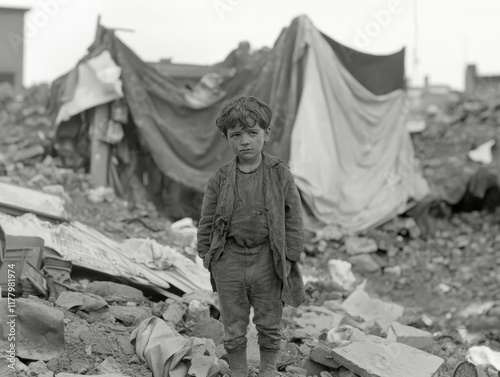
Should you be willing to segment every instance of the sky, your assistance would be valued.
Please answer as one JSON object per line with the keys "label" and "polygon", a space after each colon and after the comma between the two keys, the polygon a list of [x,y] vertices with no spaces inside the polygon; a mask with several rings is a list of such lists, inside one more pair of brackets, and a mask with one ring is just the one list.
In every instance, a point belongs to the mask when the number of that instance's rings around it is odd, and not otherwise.
{"label": "sky", "polygon": [[426,74],[432,84],[445,84],[459,90],[464,88],[465,65],[475,63],[481,75],[500,74],[500,50],[497,39],[500,34],[500,1],[494,0],[235,0],[0,0],[0,6],[9,4],[28,5],[32,9],[25,15],[25,85],[51,81],[73,68],[79,59],[84,56],[94,37],[98,14],[105,27],[129,29],[133,31],[117,31],[117,35],[144,60],[153,62],[166,57],[177,63],[213,64],[220,61],[243,40],[249,41],[254,49],[273,45],[281,30],[299,15],[307,15],[318,29],[339,42],[361,51],[374,54],[390,54],[406,46],[406,71],[412,85],[421,85]]}

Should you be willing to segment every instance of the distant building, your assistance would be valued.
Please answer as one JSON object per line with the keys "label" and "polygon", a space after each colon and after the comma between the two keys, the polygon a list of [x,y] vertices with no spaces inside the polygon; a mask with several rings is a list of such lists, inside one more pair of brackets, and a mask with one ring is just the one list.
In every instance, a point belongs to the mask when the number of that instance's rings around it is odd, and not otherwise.
{"label": "distant building", "polygon": [[12,46],[12,38],[16,38],[17,43],[24,34],[24,14],[30,8],[20,7],[0,6],[0,82],[9,82],[16,89],[21,89],[23,84],[24,50],[24,43],[20,45]]}
{"label": "distant building", "polygon": [[452,89],[446,85],[440,85],[430,84],[427,76],[423,87],[411,87],[407,88],[407,93],[410,100],[410,112],[422,114],[440,112],[446,112],[458,104],[462,99],[462,94]]}
{"label": "distant building", "polygon": [[211,65],[203,65],[179,63],[173,63],[170,58],[166,59],[162,59],[158,62],[148,63],[152,66],[160,73],[165,75],[169,75],[189,88],[193,88],[203,76],[209,73],[217,72],[221,72],[221,70],[235,68],[238,70],[243,70],[252,59],[257,59],[268,52],[269,48],[263,48],[252,54],[250,44],[251,43],[244,41],[239,43],[238,47],[229,53],[224,61]]}
{"label": "distant building", "polygon": [[162,59],[158,62],[150,63],[158,72],[164,75],[169,75],[186,86],[191,88],[206,74],[214,71],[214,66],[204,65],[189,64],[179,63],[174,63],[169,59]]}
{"label": "distant building", "polygon": [[488,102],[496,98],[500,97],[500,75],[490,76],[479,76],[477,70],[476,65],[467,65],[465,81],[465,97],[468,99],[478,100],[484,102]]}

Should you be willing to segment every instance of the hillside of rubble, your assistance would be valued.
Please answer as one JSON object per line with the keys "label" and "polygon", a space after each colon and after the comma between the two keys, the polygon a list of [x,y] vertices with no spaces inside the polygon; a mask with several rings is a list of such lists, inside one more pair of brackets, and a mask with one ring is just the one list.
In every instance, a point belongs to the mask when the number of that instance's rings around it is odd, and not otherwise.
{"label": "hillside of rubble", "polygon": [[[416,358],[429,375],[448,376],[474,346],[500,351],[500,225],[499,154],[493,148],[493,162],[489,164],[471,161],[469,151],[492,139],[498,140],[498,124],[485,121],[474,111],[466,117],[462,108],[456,111],[457,117],[429,120],[427,129],[412,136],[416,155],[432,191],[444,194],[424,207],[417,204],[405,214],[366,232],[352,236],[341,235],[334,229],[307,235],[301,265],[306,284],[307,302],[299,309],[285,308],[284,336],[278,370],[285,375],[358,376],[391,376],[395,374],[370,374],[369,367],[374,364],[355,349],[346,355],[331,346],[350,339],[361,339],[368,353],[375,341],[371,336],[381,339],[378,350],[386,348],[388,339],[403,343],[397,354],[389,354],[381,368],[388,371],[401,360]],[[17,376],[67,377],[67,373],[85,376],[112,373],[128,376],[157,376],[154,372],[168,364],[166,355],[183,354],[191,375],[210,376],[229,374],[222,342],[223,332],[216,295],[206,289],[187,293],[177,289],[168,297],[135,288],[118,279],[107,279],[80,271],[62,284],[48,284],[46,296],[34,294],[18,299],[18,333]],[[41,88],[22,99],[10,100],[0,115],[0,182],[32,189],[59,197],[63,202],[70,222],[79,222],[118,243],[128,239],[150,239],[161,245],[174,247],[175,251],[191,261],[197,259],[192,247],[193,233],[181,236],[172,227],[173,219],[149,200],[130,202],[111,191],[94,189],[85,168],[76,170],[65,167],[50,143],[55,131],[44,109],[49,94]],[[253,376],[258,365],[258,350],[254,344],[249,353]],[[170,340],[154,351],[153,330]],[[249,328],[250,344],[256,340],[255,328]],[[410,369],[414,368],[408,360],[408,376],[422,376]],[[38,329],[28,326],[29,321],[41,321]]]}

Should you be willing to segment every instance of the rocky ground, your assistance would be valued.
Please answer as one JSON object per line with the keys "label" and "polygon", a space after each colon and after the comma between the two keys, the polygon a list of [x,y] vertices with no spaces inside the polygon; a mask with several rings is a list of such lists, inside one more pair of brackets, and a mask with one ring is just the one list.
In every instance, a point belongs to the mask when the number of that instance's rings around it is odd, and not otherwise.
{"label": "rocky ground", "polygon": [[[367,279],[366,290],[371,296],[402,305],[406,309],[400,322],[431,332],[435,342],[423,349],[446,360],[438,376],[448,376],[456,364],[464,359],[467,349],[473,345],[485,345],[500,351],[500,271],[500,211],[455,213],[440,224],[435,233],[424,237],[406,217],[397,219],[361,236],[376,241],[376,249],[369,253],[370,261],[355,257],[348,252],[345,238],[333,241],[312,241],[313,235],[309,235],[302,261],[308,296],[307,307],[331,307],[332,302],[341,303],[352,292],[333,284],[327,262],[332,259],[355,261],[353,268],[358,284]],[[12,157],[17,151],[12,148],[13,144],[29,147],[30,143],[22,135],[44,133],[48,125],[42,124],[8,131],[2,128],[0,142],[0,180],[37,189],[61,184],[71,219],[84,223],[117,240],[129,237],[152,238],[163,244],[178,242],[169,227],[170,221],[149,203],[129,203],[112,195],[106,199],[106,206],[89,200],[89,184],[87,175],[58,167],[58,161],[43,152],[29,159],[12,163]],[[81,310],[69,310],[57,305],[64,313],[66,353],[46,364],[48,371],[77,373],[89,375],[117,371],[129,376],[152,376],[151,372],[144,361],[140,361],[128,339],[140,316],[118,320],[119,314],[102,321]],[[414,139],[416,153],[422,161],[424,174],[432,185],[448,184],[452,181],[462,182],[480,166],[468,160],[465,152],[496,135],[496,129],[468,122],[450,127],[440,124],[434,124]],[[303,366],[303,361],[308,358],[318,338],[303,336],[298,318],[305,318],[304,313],[290,312],[285,318],[285,339],[279,369],[288,375],[295,375],[294,367]],[[183,302],[181,318],[173,325],[182,335],[202,335],[205,330],[216,338],[221,325],[212,321],[218,314],[213,310],[202,318],[204,325],[194,329],[195,323],[189,321],[189,302]],[[174,302],[147,300],[138,304],[124,300],[119,306],[145,307],[161,318]],[[33,145],[43,144],[44,136],[30,138]],[[500,163],[489,166],[490,171],[500,170]],[[56,306],[55,302],[44,301],[43,305]],[[481,306],[489,303],[497,303],[486,307]],[[223,356],[219,346],[218,356]],[[111,307],[118,303],[108,302]]]}

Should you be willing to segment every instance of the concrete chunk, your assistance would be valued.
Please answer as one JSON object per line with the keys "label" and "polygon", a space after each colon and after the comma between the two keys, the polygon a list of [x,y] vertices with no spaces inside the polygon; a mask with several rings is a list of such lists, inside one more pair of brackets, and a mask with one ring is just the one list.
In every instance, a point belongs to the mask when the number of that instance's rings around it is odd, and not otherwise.
{"label": "concrete chunk", "polygon": [[358,255],[355,255],[349,258],[349,262],[353,265],[355,271],[367,273],[372,273],[380,271],[381,267],[370,255],[366,254],[362,254]]}
{"label": "concrete chunk", "polygon": [[433,342],[433,337],[431,333],[426,331],[421,330],[410,326],[403,325],[397,322],[393,322],[388,330],[387,339],[393,341],[405,344],[413,347],[421,349],[430,346]]}
{"label": "concrete chunk", "polygon": [[364,254],[375,252],[379,249],[377,243],[374,239],[363,237],[348,237],[345,242],[347,254],[351,255]]}
{"label": "concrete chunk", "polygon": [[183,303],[179,302],[174,302],[168,306],[162,315],[163,319],[168,323],[172,324],[174,326],[178,324],[183,318],[187,310],[187,308]]}
{"label": "concrete chunk", "polygon": [[138,307],[116,306],[110,306],[109,308],[110,312],[118,321],[122,322],[125,326],[136,325],[140,323],[144,320],[152,316],[152,312],[150,308],[146,307]]}
{"label": "concrete chunk", "polygon": [[103,308],[107,307],[107,302],[99,296],[89,293],[84,294],[77,292],[63,292],[58,298],[55,304],[68,310],[75,309],[84,311],[88,313],[99,310]]}
{"label": "concrete chunk", "polygon": [[390,324],[402,316],[404,311],[403,307],[397,304],[385,302],[379,299],[371,298],[363,289],[357,289],[341,304],[348,314],[356,318],[360,318],[366,321],[373,321],[379,319],[385,324],[387,330]]}
{"label": "concrete chunk", "polygon": [[222,344],[224,333],[224,327],[221,321],[217,320],[213,318],[207,318],[195,324],[193,328],[189,332],[189,336],[201,338],[212,339],[216,346]]}
{"label": "concrete chunk", "polygon": [[331,311],[325,308],[311,306],[299,308],[297,312],[298,317],[294,318],[294,321],[309,337],[314,338],[318,337],[323,331],[327,331],[338,326],[341,322],[344,316],[340,314]]}
{"label": "concrete chunk", "polygon": [[[15,323],[16,335],[16,356],[23,359],[48,361],[63,354],[65,350],[64,329],[64,314],[60,309],[49,306],[37,300],[16,298],[15,314],[17,315]],[[6,298],[0,298],[0,334],[4,335],[6,341],[10,330],[9,322],[12,318],[7,316],[13,313],[8,311],[8,303]]]}
{"label": "concrete chunk", "polygon": [[444,360],[436,356],[429,354],[407,345],[368,335],[358,340],[332,349],[332,356],[334,360],[346,368],[362,377],[432,377],[443,363]]}
{"label": "concrete chunk", "polygon": [[98,370],[99,373],[102,374],[121,373],[121,367],[119,363],[112,357],[108,357],[99,365]]}

